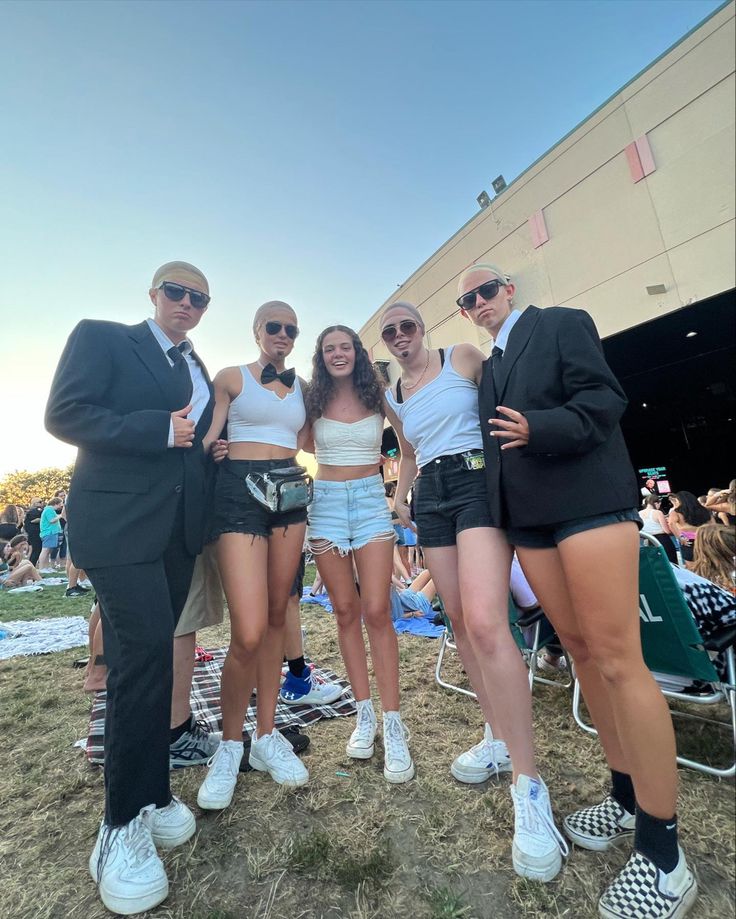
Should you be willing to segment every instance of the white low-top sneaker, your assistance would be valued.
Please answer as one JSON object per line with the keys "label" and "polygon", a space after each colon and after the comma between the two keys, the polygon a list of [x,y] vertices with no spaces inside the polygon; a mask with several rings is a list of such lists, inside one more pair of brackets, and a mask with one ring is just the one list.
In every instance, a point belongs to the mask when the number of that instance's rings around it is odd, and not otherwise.
{"label": "white low-top sneaker", "polygon": [[191,810],[177,797],[173,796],[170,804],[162,808],[157,808],[142,815],[143,822],[149,827],[154,844],[158,847],[164,849],[170,849],[182,844],[191,838],[196,830],[196,820]]}
{"label": "white low-top sneaker", "polygon": [[515,785],[511,785],[510,789],[515,811],[515,830],[512,850],[513,868],[519,876],[548,883],[559,873],[562,865],[562,855],[566,856],[569,851],[567,844],[555,825],[547,789],[543,782],[520,774]]}
{"label": "white low-top sneaker", "polygon": [[377,721],[372,701],[368,699],[357,702],[357,716],[356,725],[347,743],[346,752],[350,758],[367,759],[373,755],[375,746],[375,739],[377,728]]}
{"label": "white low-top sneaker", "polygon": [[270,733],[258,738],[254,733],[251,743],[249,763],[253,769],[268,772],[273,780],[277,783],[289,787],[298,787],[306,784],[309,778],[309,772],[295,753],[290,743],[277,729]]}
{"label": "white low-top sneaker", "polygon": [[625,866],[601,897],[599,903],[599,916],[605,919],[681,919],[687,914],[697,898],[697,883],[689,869],[683,852],[679,848],[679,860],[672,872],[664,873],[649,858],[635,850]]}
{"label": "white low-top sneaker", "polygon": [[398,712],[385,712],[383,719],[384,775],[388,782],[398,784],[406,782],[412,779],[415,773],[415,767],[407,743],[409,736],[408,730],[403,723]]}
{"label": "white low-top sneaker", "polygon": [[166,898],[169,890],[168,881],[163,864],[157,853],[147,821],[154,806],[149,804],[136,818],[121,827],[111,827],[103,823],[100,828],[95,846],[89,860],[89,870],[97,885],[102,902],[109,911],[120,915],[131,915],[152,909]]}
{"label": "white low-top sneaker", "polygon": [[243,741],[223,741],[219,745],[215,753],[209,761],[207,774],[198,792],[197,801],[200,808],[210,810],[218,810],[227,808],[231,802],[236,785],[243,753]]}
{"label": "white low-top sneaker", "polygon": [[468,750],[458,756],[451,765],[451,773],[458,781],[469,784],[481,783],[493,776],[503,772],[512,772],[512,766],[506,745],[503,741],[494,739],[490,726],[486,723],[483,739]]}

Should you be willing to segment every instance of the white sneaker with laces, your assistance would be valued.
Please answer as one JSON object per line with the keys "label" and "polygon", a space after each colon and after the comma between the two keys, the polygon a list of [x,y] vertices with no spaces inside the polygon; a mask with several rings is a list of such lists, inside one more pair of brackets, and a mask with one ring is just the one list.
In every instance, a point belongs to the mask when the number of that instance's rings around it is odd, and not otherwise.
{"label": "white sneaker with laces", "polygon": [[196,820],[190,809],[177,797],[173,796],[170,804],[162,808],[157,808],[142,815],[142,820],[149,828],[154,843],[158,848],[170,849],[182,844],[192,837],[196,829]]}
{"label": "white sneaker with laces", "polygon": [[567,668],[567,662],[565,656],[561,655],[556,661],[549,660],[545,652],[540,652],[537,656],[537,668],[543,671],[557,673],[565,671]]}
{"label": "white sneaker with laces", "polygon": [[306,784],[309,778],[309,772],[295,753],[290,743],[278,730],[274,729],[272,733],[259,737],[254,734],[252,738],[249,759],[250,766],[256,770],[268,772],[273,780],[277,783],[288,787],[298,787]]}
{"label": "white sneaker with laces", "polygon": [[519,876],[548,883],[560,872],[563,857],[569,852],[566,842],[555,826],[547,788],[541,779],[536,780],[522,774],[510,788],[515,810],[515,830],[512,851],[513,868]]}
{"label": "white sneaker with laces", "polygon": [[494,775],[512,771],[512,766],[506,745],[503,741],[494,739],[490,726],[486,723],[484,731],[484,738],[468,750],[458,756],[451,765],[451,773],[458,781],[469,784],[477,784],[485,781]]}
{"label": "white sneaker with laces", "polygon": [[373,755],[377,728],[377,720],[371,699],[357,701],[357,718],[356,725],[347,743],[346,752],[350,758],[367,759]]}
{"label": "white sneaker with laces", "polygon": [[131,915],[152,909],[166,898],[169,890],[168,881],[162,862],[158,855],[147,822],[155,806],[150,805],[140,811],[140,815],[121,827],[111,827],[102,822],[95,846],[89,860],[89,870],[97,885],[103,903],[108,910],[119,915]]}
{"label": "white sneaker with laces", "polygon": [[243,755],[243,741],[222,740],[215,753],[208,762],[208,769],[206,777],[198,791],[197,802],[200,808],[210,810],[218,810],[227,808],[232,800]]}
{"label": "white sneaker with laces", "polygon": [[408,730],[403,723],[398,712],[384,712],[383,723],[384,769],[384,775],[388,782],[398,784],[411,780],[415,774],[415,767],[407,743],[410,735]]}

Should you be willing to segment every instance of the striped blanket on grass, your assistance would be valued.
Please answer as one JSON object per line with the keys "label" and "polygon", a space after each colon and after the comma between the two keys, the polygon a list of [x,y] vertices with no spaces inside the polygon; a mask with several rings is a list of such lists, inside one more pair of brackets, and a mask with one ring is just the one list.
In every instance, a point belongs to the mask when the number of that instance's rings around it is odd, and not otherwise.
{"label": "striped blanket on grass", "polygon": [[[222,731],[222,717],[220,705],[220,688],[223,665],[227,648],[211,650],[212,660],[198,661],[195,665],[191,696],[191,706],[196,718],[205,724],[212,731]],[[275,727],[282,728],[291,725],[306,726],[323,718],[331,718],[354,715],[356,711],[356,705],[349,683],[327,668],[316,668],[316,672],[326,680],[339,683],[343,688],[343,694],[332,705],[302,705],[288,706],[278,702],[276,710]],[[89,763],[102,765],[104,759],[104,730],[106,699],[106,691],[95,693],[92,705],[86,750]],[[250,701],[244,725],[244,733],[251,735],[256,727],[256,698],[255,692]]]}

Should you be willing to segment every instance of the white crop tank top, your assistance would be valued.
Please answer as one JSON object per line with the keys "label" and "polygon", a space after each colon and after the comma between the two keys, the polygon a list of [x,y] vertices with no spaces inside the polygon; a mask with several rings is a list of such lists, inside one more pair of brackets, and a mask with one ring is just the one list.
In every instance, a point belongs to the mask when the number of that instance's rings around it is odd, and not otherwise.
{"label": "white crop tank top", "polygon": [[471,450],[482,450],[482,440],[478,408],[478,390],[475,383],[455,371],[452,365],[453,346],[445,349],[445,359],[440,374],[405,401],[398,403],[390,389],[386,389],[386,399],[402,423],[404,436],[414,449],[418,466],[422,467],[442,455],[451,455]]}
{"label": "white crop tank top", "polygon": [[298,375],[295,379],[293,390],[282,399],[274,392],[265,388],[258,383],[246,366],[240,366],[243,383],[240,394],[231,402],[228,413],[228,441],[233,442],[254,442],[274,445],[296,450],[298,433],[304,425],[306,418],[305,406]]}
{"label": "white crop tank top", "polygon": [[382,438],[384,425],[383,417],[376,413],[358,421],[350,423],[319,417],[313,422],[313,432],[316,460],[320,465],[351,466],[374,465],[380,462]]}

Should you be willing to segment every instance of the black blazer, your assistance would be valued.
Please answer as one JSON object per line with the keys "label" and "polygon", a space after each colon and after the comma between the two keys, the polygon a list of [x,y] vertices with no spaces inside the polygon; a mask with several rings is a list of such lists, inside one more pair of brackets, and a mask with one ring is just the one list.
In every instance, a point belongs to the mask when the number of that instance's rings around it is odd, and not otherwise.
{"label": "black blazer", "polygon": [[[618,422],[628,404],[624,392],[605,361],[599,336],[590,315],[581,310],[559,307],[541,309],[529,305],[513,327],[501,363],[498,394],[494,386],[491,359],[485,360],[479,392],[479,410],[485,451],[489,499],[494,521],[503,526],[533,527],[635,507],[639,504],[638,486]],[[498,404],[524,413],[531,431],[528,446],[501,451],[502,439],[491,438],[488,418],[503,417],[495,412]]]}
{"label": "black blazer", "polygon": [[174,371],[146,322],[133,326],[103,321],[83,320],[72,332],[64,349],[52,385],[45,416],[46,427],[55,437],[79,447],[66,507],[70,548],[76,565],[85,569],[153,561],[161,557],[169,541],[177,505],[183,494],[186,549],[194,556],[201,551],[204,534],[207,484],[211,465],[203,451],[201,442],[211,423],[214,400],[212,385],[202,362],[197,357],[210,389],[210,399],[197,425],[192,448],[167,448],[170,414],[180,408]]}

